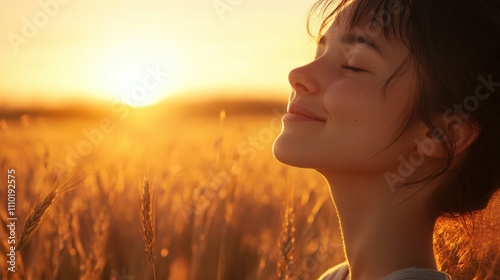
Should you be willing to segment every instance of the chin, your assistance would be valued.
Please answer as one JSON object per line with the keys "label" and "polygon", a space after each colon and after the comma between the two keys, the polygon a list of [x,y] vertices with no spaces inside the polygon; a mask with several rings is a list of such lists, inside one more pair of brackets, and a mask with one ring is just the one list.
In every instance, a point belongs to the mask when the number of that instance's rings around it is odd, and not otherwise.
{"label": "chin", "polygon": [[298,145],[286,140],[281,134],[275,140],[273,144],[272,150],[274,158],[280,162],[284,164],[296,167],[305,168],[313,168],[314,164],[307,157],[311,155],[304,147],[303,145]]}

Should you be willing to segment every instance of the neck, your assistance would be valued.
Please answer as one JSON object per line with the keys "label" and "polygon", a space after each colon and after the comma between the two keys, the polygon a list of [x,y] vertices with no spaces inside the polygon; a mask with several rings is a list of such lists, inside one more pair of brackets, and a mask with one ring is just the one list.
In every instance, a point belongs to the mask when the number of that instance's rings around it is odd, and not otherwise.
{"label": "neck", "polygon": [[433,252],[432,237],[434,222],[427,213],[426,202],[431,194],[432,186],[408,186],[393,192],[387,185],[383,176],[368,176],[337,174],[326,172],[321,172],[329,183],[340,223],[344,247],[344,252],[350,268],[350,279],[379,279],[397,270],[412,267],[436,269]]}

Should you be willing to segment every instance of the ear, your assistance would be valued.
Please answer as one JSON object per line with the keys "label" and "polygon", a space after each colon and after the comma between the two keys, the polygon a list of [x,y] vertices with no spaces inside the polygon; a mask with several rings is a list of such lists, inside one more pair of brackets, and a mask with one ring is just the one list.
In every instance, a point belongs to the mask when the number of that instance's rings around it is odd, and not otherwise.
{"label": "ear", "polygon": [[443,146],[446,145],[450,148],[454,146],[455,148],[453,152],[455,156],[460,154],[466,150],[478,137],[481,131],[480,127],[467,116],[456,114],[444,119],[443,126],[445,129],[437,127],[432,130],[428,130],[424,137],[424,140],[417,142],[417,150],[419,154],[431,158],[445,158],[447,155]]}

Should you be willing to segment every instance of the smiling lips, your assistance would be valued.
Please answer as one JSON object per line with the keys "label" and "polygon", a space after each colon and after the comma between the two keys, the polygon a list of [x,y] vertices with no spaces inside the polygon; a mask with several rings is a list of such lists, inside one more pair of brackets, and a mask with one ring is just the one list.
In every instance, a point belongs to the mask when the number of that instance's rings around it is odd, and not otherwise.
{"label": "smiling lips", "polygon": [[288,108],[288,112],[283,116],[283,122],[300,121],[308,121],[325,122],[325,120],[321,118],[314,113],[297,103],[291,103]]}

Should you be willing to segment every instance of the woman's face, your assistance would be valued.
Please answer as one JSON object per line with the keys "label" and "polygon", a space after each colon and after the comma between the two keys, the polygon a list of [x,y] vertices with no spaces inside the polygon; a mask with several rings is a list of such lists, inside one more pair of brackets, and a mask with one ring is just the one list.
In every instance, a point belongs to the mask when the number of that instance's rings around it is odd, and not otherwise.
{"label": "woman's face", "polygon": [[[409,112],[416,89],[416,74],[411,62],[406,64],[395,79],[393,79],[385,91],[383,86],[387,80],[402,64],[408,55],[408,50],[402,44],[386,40],[381,30],[375,30],[373,22],[369,28],[362,26],[348,31],[344,22],[334,22],[318,43],[315,60],[308,64],[292,70],[289,75],[289,81],[293,88],[288,105],[288,112],[283,118],[283,125],[281,133],[274,142],[273,153],[278,160],[288,165],[340,172],[383,172],[394,169],[398,165],[400,156],[406,157],[416,146],[415,141],[419,135],[417,130],[409,129],[394,144],[390,145],[402,130],[402,124]],[[362,31],[369,30],[369,35]]]}

